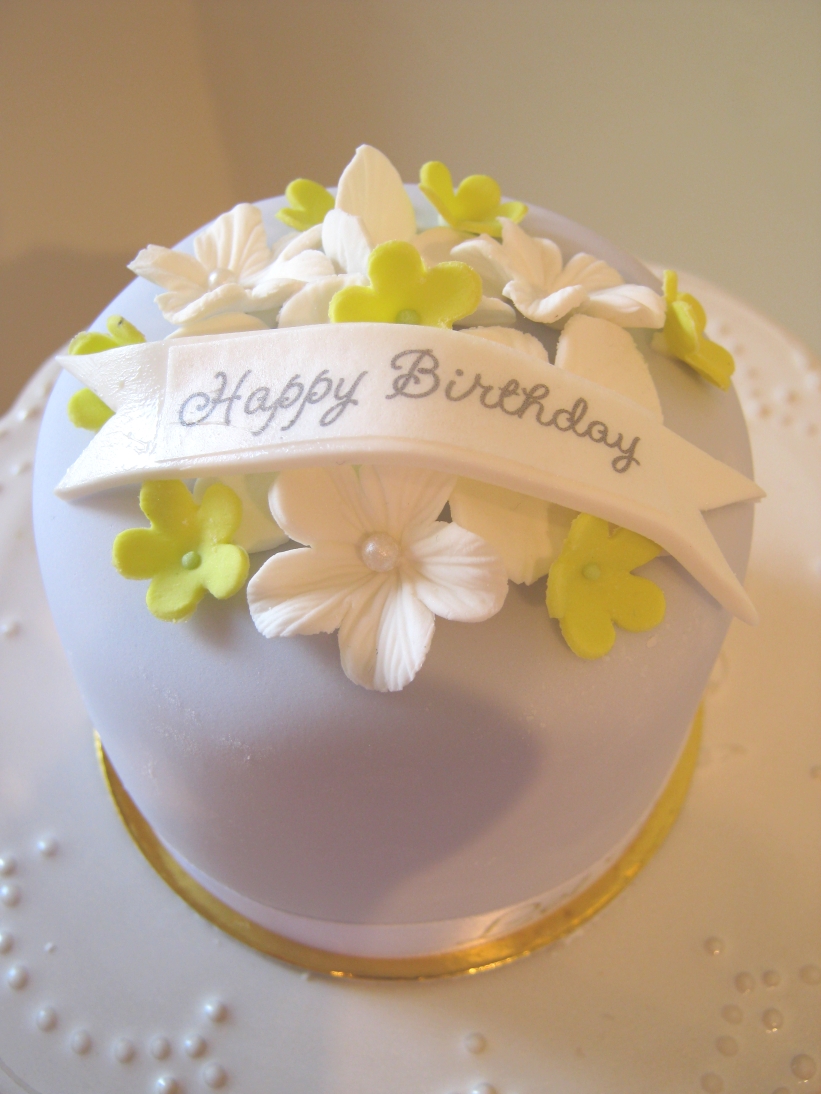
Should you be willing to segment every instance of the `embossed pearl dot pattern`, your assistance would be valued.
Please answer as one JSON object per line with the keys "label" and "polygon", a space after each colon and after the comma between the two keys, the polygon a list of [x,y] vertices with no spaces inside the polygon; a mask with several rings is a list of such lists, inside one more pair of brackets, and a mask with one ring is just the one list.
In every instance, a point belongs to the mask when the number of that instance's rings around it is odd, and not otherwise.
{"label": "embossed pearl dot pattern", "polygon": [[226,1020],[228,1013],[228,1009],[224,1002],[217,1000],[210,1000],[203,1006],[203,1014],[210,1022],[218,1023]]}
{"label": "embossed pearl dot pattern", "polygon": [[15,872],[17,865],[15,858],[10,855],[0,856],[0,876],[9,876]]}
{"label": "embossed pearl dot pattern", "polygon": [[720,955],[724,950],[724,941],[715,936],[707,938],[704,944],[705,949],[708,953],[714,956]]}
{"label": "embossed pearl dot pattern", "polygon": [[39,854],[44,857],[53,857],[57,852],[59,847],[58,842],[54,836],[44,836],[39,839],[36,846]]}
{"label": "embossed pearl dot pattern", "polygon": [[478,1054],[485,1050],[487,1042],[485,1038],[481,1033],[473,1032],[466,1035],[464,1039],[464,1046],[467,1051],[472,1054]]}
{"label": "embossed pearl dot pattern", "polygon": [[202,1078],[205,1085],[212,1089],[219,1089],[226,1085],[228,1077],[224,1068],[218,1062],[211,1062],[202,1070]]}
{"label": "embossed pearl dot pattern", "polygon": [[127,1038],[120,1038],[114,1043],[112,1051],[113,1056],[116,1061],[121,1064],[125,1064],[129,1063],[135,1058],[137,1050],[134,1042]]}
{"label": "embossed pearl dot pattern", "polygon": [[791,1069],[793,1073],[800,1081],[805,1082],[814,1077],[817,1071],[817,1065],[814,1059],[806,1054],[802,1053],[795,1056],[791,1061]]}
{"label": "embossed pearl dot pattern", "polygon": [[800,978],[805,984],[812,985],[816,985],[821,984],[821,968],[811,964],[801,967],[799,974]]}
{"label": "embossed pearl dot pattern", "polygon": [[708,1094],[721,1094],[724,1090],[724,1083],[720,1076],[713,1072],[702,1074],[701,1081],[701,1088]]}
{"label": "embossed pearl dot pattern", "polygon": [[185,1054],[192,1058],[197,1058],[203,1055],[207,1049],[207,1043],[203,1037],[199,1035],[191,1035],[184,1040],[183,1047]]}
{"label": "embossed pearl dot pattern", "polygon": [[4,955],[8,953],[13,949],[14,943],[14,939],[12,934],[8,932],[0,932],[0,954]]}
{"label": "embossed pearl dot pattern", "polygon": [[156,1094],[179,1094],[180,1089],[180,1085],[174,1076],[162,1076],[157,1081],[154,1088]]}
{"label": "embossed pearl dot pattern", "polygon": [[762,982],[768,987],[774,987],[780,984],[781,980],[780,974],[775,970],[766,970],[762,976]]}
{"label": "embossed pearl dot pattern", "polygon": [[743,1019],[743,1013],[740,1007],[736,1005],[727,1005],[722,1009],[721,1014],[724,1020],[732,1024],[740,1024]]}
{"label": "embossed pearl dot pattern", "polygon": [[735,1056],[739,1050],[738,1042],[732,1036],[723,1035],[718,1038],[716,1042],[716,1048],[723,1056]]}
{"label": "embossed pearl dot pattern", "polygon": [[172,1048],[170,1040],[166,1037],[162,1036],[157,1036],[152,1039],[149,1044],[149,1051],[154,1058],[160,1060],[168,1058],[171,1054]]}
{"label": "embossed pearl dot pattern", "polygon": [[741,972],[735,978],[734,983],[736,988],[740,993],[745,994],[751,992],[756,984],[754,978],[749,972]]}
{"label": "embossed pearl dot pattern", "polygon": [[20,623],[14,619],[6,619],[0,622],[0,636],[7,638],[11,638],[17,636],[20,631]]}
{"label": "embossed pearl dot pattern", "polygon": [[15,965],[10,968],[6,975],[6,980],[9,987],[15,990],[21,990],[25,988],[29,981],[29,974],[27,968],[21,965]]}
{"label": "embossed pearl dot pattern", "polygon": [[766,1029],[771,1032],[774,1032],[781,1028],[784,1022],[784,1016],[777,1008],[767,1008],[762,1015],[762,1021]]}
{"label": "embossed pearl dot pattern", "polygon": [[72,1052],[78,1055],[85,1055],[91,1050],[92,1044],[92,1040],[90,1034],[84,1029],[74,1031],[69,1040],[69,1046]]}
{"label": "embossed pearl dot pattern", "polygon": [[43,1032],[49,1032],[54,1030],[58,1023],[58,1016],[54,1007],[46,1006],[38,1010],[35,1017],[35,1023],[38,1029]]}
{"label": "embossed pearl dot pattern", "polygon": [[20,903],[22,895],[22,891],[20,887],[17,883],[13,882],[0,886],[0,902],[7,907],[13,907]]}

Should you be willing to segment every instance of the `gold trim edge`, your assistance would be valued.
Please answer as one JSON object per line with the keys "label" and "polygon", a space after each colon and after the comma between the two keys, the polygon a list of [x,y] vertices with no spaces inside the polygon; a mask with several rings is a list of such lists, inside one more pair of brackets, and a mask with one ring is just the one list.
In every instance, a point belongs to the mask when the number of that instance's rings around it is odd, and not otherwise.
{"label": "gold trim edge", "polygon": [[592,884],[543,917],[498,939],[484,940],[448,952],[401,958],[377,958],[339,954],[305,945],[271,931],[246,918],[211,894],[183,869],[163,845],[122,784],[96,732],[95,746],[102,773],[116,809],[138,849],[161,878],[200,915],[238,940],[264,954],[295,966],[332,977],[349,978],[419,980],[475,973],[505,964],[554,942],[579,927],[618,895],[658,850],[671,829],[683,805],[696,766],[702,734],[703,712],[699,707],[676,766],[638,835],[618,860]]}

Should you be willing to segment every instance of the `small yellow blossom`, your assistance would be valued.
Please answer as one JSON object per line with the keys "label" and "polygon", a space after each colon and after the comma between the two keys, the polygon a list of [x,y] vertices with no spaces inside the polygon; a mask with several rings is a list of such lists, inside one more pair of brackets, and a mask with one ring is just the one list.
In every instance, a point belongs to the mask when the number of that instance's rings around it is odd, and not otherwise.
{"label": "small yellow blossom", "polygon": [[484,233],[497,237],[502,236],[502,225],[497,218],[504,217],[514,222],[520,221],[527,212],[527,205],[517,201],[502,203],[500,186],[493,178],[483,175],[472,175],[462,180],[455,192],[450,171],[442,162],[430,161],[420,169],[420,189],[437,210],[446,223],[457,230],[474,234]]}
{"label": "small yellow blossom", "polygon": [[140,507],[151,523],[151,528],[128,529],[119,534],[114,541],[112,559],[117,570],[125,577],[138,580],[152,579],[146,597],[147,608],[159,619],[176,622],[191,616],[206,591],[218,599],[226,599],[239,591],[247,577],[249,561],[246,551],[230,542],[238,529],[242,515],[242,506],[237,494],[224,484],[216,483],[207,489],[198,506],[183,481],[171,480],[144,483],[140,493]]}
{"label": "small yellow blossom", "polygon": [[[98,332],[82,332],[75,336],[69,345],[68,353],[72,355],[82,355],[100,352],[126,345],[144,343],[146,339],[139,330],[122,317],[114,315],[107,320],[108,335]],[[67,413],[71,423],[77,427],[97,432],[114,413],[90,388],[84,388],[74,393],[69,400],[67,407]]]}
{"label": "small yellow blossom", "polygon": [[615,641],[614,623],[626,630],[636,632],[652,629],[661,622],[665,613],[665,599],[662,590],[650,580],[633,575],[631,571],[655,558],[661,550],[655,543],[634,532],[621,528],[610,534],[608,521],[586,514],[580,514],[573,522],[559,557],[550,568],[547,589],[547,605],[550,616],[559,620],[563,636],[573,652],[584,659],[596,659],[608,653]]}
{"label": "small yellow blossom", "polygon": [[299,178],[289,183],[284,194],[290,205],[276,212],[277,218],[287,226],[300,232],[305,231],[314,225],[322,223],[327,212],[334,207],[334,198],[324,186],[311,180]]}
{"label": "small yellow blossom", "polygon": [[374,248],[367,267],[371,286],[349,286],[338,291],[330,301],[329,316],[332,322],[372,322],[412,324],[450,328],[454,322],[471,314],[478,306],[482,296],[481,276],[463,262],[445,262],[428,269],[416,249],[409,242],[391,241]]}
{"label": "small yellow blossom", "polygon": [[687,363],[707,380],[723,390],[728,390],[735,366],[733,357],[725,348],[709,339],[704,333],[706,325],[706,315],[700,302],[690,294],[678,292],[677,274],[667,269],[664,273],[664,294],[667,305],[664,329],[653,337],[653,347]]}

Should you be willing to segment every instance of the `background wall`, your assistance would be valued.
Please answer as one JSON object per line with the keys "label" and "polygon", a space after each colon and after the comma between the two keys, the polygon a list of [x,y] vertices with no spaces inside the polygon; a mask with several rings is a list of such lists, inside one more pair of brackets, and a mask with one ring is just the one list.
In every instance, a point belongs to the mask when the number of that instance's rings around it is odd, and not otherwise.
{"label": "background wall", "polygon": [[443,158],[457,179],[474,172],[494,174],[508,194],[551,207],[589,225],[644,257],[707,277],[745,298],[821,350],[821,1],[804,0],[299,0],[0,0],[0,410],[43,358],[92,319],[131,277],[124,265],[148,241],[169,245],[236,202],[278,193],[298,174],[332,185],[359,142],[380,146],[412,182],[425,159]]}

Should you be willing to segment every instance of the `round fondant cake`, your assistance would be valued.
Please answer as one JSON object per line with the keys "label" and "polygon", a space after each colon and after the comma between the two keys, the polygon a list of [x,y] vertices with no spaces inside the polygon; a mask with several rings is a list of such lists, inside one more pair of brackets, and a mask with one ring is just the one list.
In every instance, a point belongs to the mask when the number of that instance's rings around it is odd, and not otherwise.
{"label": "round fondant cake", "polygon": [[589,915],[635,871],[676,813],[697,744],[696,709],[732,614],[752,623],[756,615],[742,587],[756,499],[746,429],[730,380],[731,355],[706,337],[699,303],[593,233],[555,214],[503,200],[493,179],[473,175],[455,188],[444,164],[425,164],[418,187],[405,187],[384,155],[363,146],[343,173],[335,195],[304,179],[291,184],[284,198],[238,207],[173,251],[148,246],[131,265],[139,277],[71,347],[42,424],[35,471],[35,527],[42,572],[55,621],[99,736],[112,789],[131,831],[168,881],[205,913],[261,949],[329,971],[411,975],[478,967],[529,949]]}

